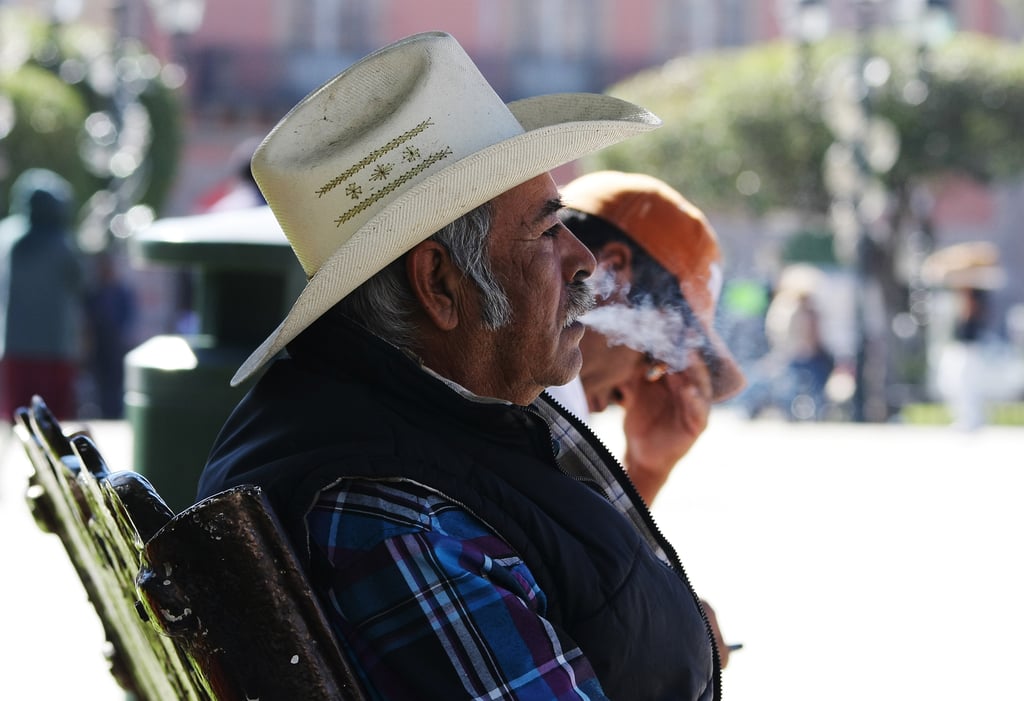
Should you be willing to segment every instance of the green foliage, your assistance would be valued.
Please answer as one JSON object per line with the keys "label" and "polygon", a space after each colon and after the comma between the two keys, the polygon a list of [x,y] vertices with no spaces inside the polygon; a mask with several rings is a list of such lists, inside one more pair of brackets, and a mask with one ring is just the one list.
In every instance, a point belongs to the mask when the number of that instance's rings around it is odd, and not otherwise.
{"label": "green foliage", "polygon": [[916,66],[903,58],[889,83],[875,97],[877,110],[895,124],[901,136],[901,155],[888,179],[892,183],[904,182],[912,177],[933,176],[948,172],[959,172],[983,182],[1012,177],[1024,170],[1024,142],[1019,125],[1024,122],[1024,51],[1018,46],[965,34],[928,58],[924,75],[929,89],[927,99],[919,106],[909,105],[899,90],[912,76]]}
{"label": "green foliage", "polygon": [[[926,403],[916,403],[904,406],[901,411],[900,418],[904,423],[919,425],[952,425],[954,416],[948,406],[942,404]],[[1023,427],[1024,423],[1024,403],[1004,402],[990,403],[986,406],[986,421],[989,425]]]}
{"label": "green foliage", "polygon": [[[0,171],[0,216],[6,212],[5,199],[11,183],[21,172],[32,167],[47,167],[66,177],[74,185],[80,206],[85,207],[95,193],[120,187],[121,208],[143,202],[159,212],[171,188],[176,172],[183,138],[180,105],[177,93],[163,82],[160,62],[136,42],[116,43],[116,37],[91,26],[79,24],[52,26],[39,16],[0,7],[1,42],[17,41],[24,49],[17,64],[11,66],[9,52],[7,65],[0,63],[0,99],[7,98],[14,104],[16,121],[10,135],[0,139],[0,159],[6,164]],[[96,140],[84,126],[89,115],[102,114],[117,116],[121,105],[138,105],[149,126],[149,138],[137,147],[139,168],[128,178],[118,178],[86,156],[87,147]],[[52,115],[45,120],[38,115]]]}
{"label": "green foliage", "polygon": [[[856,61],[857,49],[851,37],[834,37],[802,53],[792,42],[762,45],[738,51],[677,59],[612,87],[609,92],[646,106],[665,120],[663,128],[595,154],[584,163],[588,169],[609,168],[650,172],[668,181],[707,210],[744,210],[761,213],[775,206],[825,212],[830,200],[822,178],[823,157],[834,137],[822,116],[823,102],[836,81],[834,69],[843,60]],[[972,35],[960,35],[922,61],[917,48],[902,37],[881,34],[872,40],[871,54],[884,57],[892,70],[890,79],[871,93],[870,110],[892,121],[900,136],[899,159],[883,180],[895,191],[912,178],[924,179],[955,171],[982,181],[1011,177],[1024,170],[1024,139],[1019,125],[1024,124],[1024,48]],[[927,99],[915,105],[913,88],[927,85]]]}
{"label": "green foliage", "polygon": [[150,146],[149,159],[146,165],[148,179],[147,186],[141,197],[141,201],[159,212],[173,185],[184,144],[184,135],[182,125],[181,104],[177,93],[160,81],[151,81],[140,95],[139,100],[148,113],[153,131],[153,141]]}
{"label": "green foliage", "polygon": [[68,154],[76,152],[82,124],[87,114],[86,106],[80,95],[47,70],[33,66],[26,66],[13,74],[0,76],[0,94],[8,98],[14,109],[14,121],[12,129],[0,143],[0,158],[8,163],[7,173],[0,171],[0,213],[6,213],[10,186],[18,175],[29,167],[47,168],[61,175],[71,183],[80,204],[91,191],[91,178],[80,161],[68,158]]}

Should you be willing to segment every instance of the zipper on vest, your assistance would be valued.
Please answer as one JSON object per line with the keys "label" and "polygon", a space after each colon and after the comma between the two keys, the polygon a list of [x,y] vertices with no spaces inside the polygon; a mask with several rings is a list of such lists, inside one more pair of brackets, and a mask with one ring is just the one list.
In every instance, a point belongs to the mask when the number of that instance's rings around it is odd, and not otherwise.
{"label": "zipper on vest", "polygon": [[[641,516],[645,524],[670,559],[675,572],[688,589],[703,620],[713,655],[713,667],[714,699],[718,700],[722,699],[721,656],[707,614],[687,575],[676,550],[662,533],[654,520],[649,508],[640,495],[624,467],[590,427],[554,397],[545,392],[541,401],[546,401],[554,406],[598,453],[607,464],[615,467],[619,472],[616,477],[629,497],[633,506]],[[556,442],[548,423],[538,411],[529,407],[521,408],[536,417],[547,428],[552,459],[557,469],[571,478],[587,483],[593,482],[570,474],[558,463],[554,447]]]}

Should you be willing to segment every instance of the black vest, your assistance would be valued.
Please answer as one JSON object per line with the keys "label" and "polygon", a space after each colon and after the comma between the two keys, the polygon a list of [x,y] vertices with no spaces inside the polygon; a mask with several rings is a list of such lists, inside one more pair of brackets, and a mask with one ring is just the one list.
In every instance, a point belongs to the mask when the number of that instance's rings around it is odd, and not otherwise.
{"label": "black vest", "polygon": [[[320,322],[289,346],[293,359],[276,361],[229,418],[216,442],[200,483],[200,498],[243,482],[263,485],[299,549],[308,557],[305,516],[319,492],[344,477],[403,477],[427,485],[466,507],[511,545],[530,568],[548,599],[547,619],[568,633],[589,659],[610,699],[708,701],[719,696],[720,678],[706,620],[670,545],[657,532],[645,508],[639,506],[653,534],[673,563],[671,567],[657,557],[637,528],[594,487],[558,468],[550,429],[535,408],[466,399],[393,347],[353,326],[337,331]],[[574,421],[593,441],[638,505],[640,501],[619,466],[585,427]],[[314,579],[318,563],[308,562]]]}

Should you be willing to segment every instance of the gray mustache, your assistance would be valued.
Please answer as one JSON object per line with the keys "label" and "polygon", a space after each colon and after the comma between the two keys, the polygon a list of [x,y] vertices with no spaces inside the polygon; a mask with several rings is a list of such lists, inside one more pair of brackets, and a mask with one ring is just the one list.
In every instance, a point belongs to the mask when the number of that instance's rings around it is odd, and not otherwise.
{"label": "gray mustache", "polygon": [[576,321],[585,314],[595,308],[596,304],[596,299],[591,287],[584,282],[571,282],[568,287],[568,296],[565,326],[567,327]]}

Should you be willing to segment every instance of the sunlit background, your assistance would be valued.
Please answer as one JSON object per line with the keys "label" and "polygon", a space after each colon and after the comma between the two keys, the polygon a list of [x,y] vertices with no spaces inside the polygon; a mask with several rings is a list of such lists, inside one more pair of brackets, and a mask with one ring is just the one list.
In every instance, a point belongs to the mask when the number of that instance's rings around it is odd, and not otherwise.
{"label": "sunlit background", "polygon": [[[0,0],[0,218],[9,213],[11,183],[28,168],[49,168],[73,185],[77,202],[73,236],[90,287],[109,269],[136,302],[111,408],[102,374],[81,355],[72,420],[110,419],[108,437],[132,437],[100,448],[146,474],[177,509],[189,503],[194,483],[181,466],[200,468],[213,435],[239,395],[226,380],[286,311],[303,283],[301,271],[244,172],[255,144],[301,97],[366,53],[413,32],[441,29],[455,35],[504,99],[561,91],[608,92],[642,104],[664,118],[663,128],[555,171],[561,184],[587,169],[611,168],[652,173],[669,182],[706,212],[720,237],[727,265],[717,324],[749,378],[748,390],[712,415],[712,426],[656,504],[655,515],[679,547],[697,585],[714,603],[727,632],[746,644],[725,676],[734,698],[1020,698],[1021,572],[1014,565],[1022,512],[1016,508],[1024,401],[1024,0]],[[16,619],[0,643],[34,659],[48,632],[19,603],[37,591],[62,599],[70,638],[102,639],[83,602],[67,598],[63,583],[74,575],[41,566],[5,583]],[[828,369],[800,374],[792,369],[793,334],[812,328]],[[5,534],[29,521],[20,504],[21,473],[6,471],[0,514]],[[61,552],[19,537],[3,541],[3,562],[56,562]],[[597,419],[617,450],[617,413]],[[103,665],[91,644],[77,665],[92,671]],[[964,320],[967,303],[980,304],[985,314]]]}

